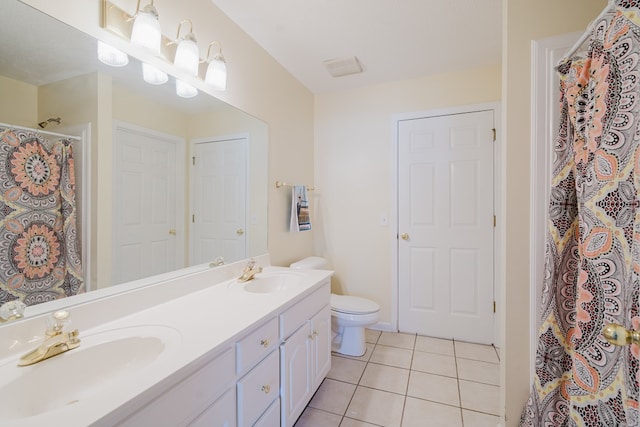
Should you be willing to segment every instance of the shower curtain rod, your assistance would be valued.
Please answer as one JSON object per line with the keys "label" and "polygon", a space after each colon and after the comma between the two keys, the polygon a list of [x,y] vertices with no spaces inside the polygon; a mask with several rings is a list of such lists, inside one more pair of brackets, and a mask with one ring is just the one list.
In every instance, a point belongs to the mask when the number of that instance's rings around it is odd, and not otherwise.
{"label": "shower curtain rod", "polygon": [[44,134],[51,136],[60,137],[73,140],[80,141],[83,139],[77,136],[68,135],[47,131],[31,128],[3,123],[0,122],[0,126],[15,129],[30,131],[37,133]]}
{"label": "shower curtain rod", "polygon": [[[285,186],[289,187],[293,187],[295,185],[280,181],[276,181],[275,185],[277,189]],[[315,188],[312,186],[306,186],[308,191],[313,191]]]}

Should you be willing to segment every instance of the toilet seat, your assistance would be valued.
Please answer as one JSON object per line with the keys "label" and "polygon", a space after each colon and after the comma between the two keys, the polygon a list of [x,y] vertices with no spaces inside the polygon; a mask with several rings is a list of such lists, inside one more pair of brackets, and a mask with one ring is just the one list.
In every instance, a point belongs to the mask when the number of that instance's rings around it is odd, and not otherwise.
{"label": "toilet seat", "polygon": [[336,312],[348,314],[369,314],[378,312],[380,310],[380,306],[376,303],[370,300],[363,298],[352,296],[339,295],[335,294],[331,294],[331,310]]}

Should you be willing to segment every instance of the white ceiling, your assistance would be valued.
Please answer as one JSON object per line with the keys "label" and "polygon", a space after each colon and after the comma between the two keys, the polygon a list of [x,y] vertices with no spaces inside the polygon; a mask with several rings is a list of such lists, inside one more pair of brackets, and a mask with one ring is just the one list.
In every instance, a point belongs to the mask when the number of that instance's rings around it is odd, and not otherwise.
{"label": "white ceiling", "polygon": [[[211,0],[295,77],[314,93],[322,93],[472,68],[499,64],[501,59],[501,16],[502,0],[236,0]],[[322,63],[326,60],[337,59],[356,55],[364,69],[364,73],[333,78]]]}

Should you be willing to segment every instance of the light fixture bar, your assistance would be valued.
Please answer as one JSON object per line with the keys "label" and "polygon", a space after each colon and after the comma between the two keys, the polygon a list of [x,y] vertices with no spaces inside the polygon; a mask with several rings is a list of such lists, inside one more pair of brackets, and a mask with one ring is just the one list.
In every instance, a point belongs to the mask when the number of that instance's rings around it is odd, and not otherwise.
{"label": "light fixture bar", "polygon": [[[123,38],[130,42],[133,25],[133,17],[113,3],[108,0],[102,0],[101,27]],[[170,44],[173,41],[162,34],[161,55],[167,60],[172,61],[175,56],[176,45]]]}

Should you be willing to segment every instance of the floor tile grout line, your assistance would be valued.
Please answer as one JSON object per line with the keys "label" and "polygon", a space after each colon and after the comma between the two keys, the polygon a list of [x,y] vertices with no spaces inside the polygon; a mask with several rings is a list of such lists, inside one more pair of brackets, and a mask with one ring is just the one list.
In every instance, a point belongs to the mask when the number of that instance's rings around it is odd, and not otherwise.
{"label": "floor tile grout line", "polygon": [[464,427],[464,418],[462,404],[462,399],[461,395],[460,382],[458,366],[458,359],[456,350],[455,339],[451,339],[452,343],[456,370],[456,384],[458,389],[459,409],[460,419],[462,427]]}
{"label": "floor tile grout line", "polygon": [[401,414],[400,423],[402,425],[404,420],[405,410],[407,401],[408,393],[409,383],[411,379],[411,373],[413,364],[413,360],[415,355],[415,350],[417,339],[417,334],[414,334],[413,346],[410,363],[409,364],[409,374],[407,377],[407,383],[405,387],[405,390],[403,402]]}

